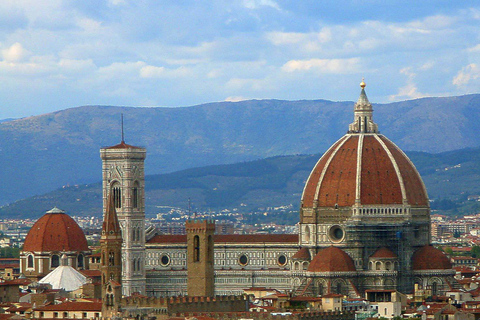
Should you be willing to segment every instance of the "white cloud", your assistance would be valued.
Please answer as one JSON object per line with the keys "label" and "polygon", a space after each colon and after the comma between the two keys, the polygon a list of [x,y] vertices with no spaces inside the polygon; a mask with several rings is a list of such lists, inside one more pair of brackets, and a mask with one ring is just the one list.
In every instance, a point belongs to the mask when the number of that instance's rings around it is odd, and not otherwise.
{"label": "white cloud", "polygon": [[280,10],[280,8],[278,4],[275,1],[271,0],[243,0],[243,6],[249,9],[257,9],[264,6],[269,7],[276,8],[274,9]]}
{"label": "white cloud", "polygon": [[242,96],[231,96],[224,99],[226,100],[223,101],[230,102],[238,102],[248,100],[250,99]]}
{"label": "white cloud", "polygon": [[453,79],[452,83],[456,86],[463,86],[468,84],[473,80],[480,78],[480,68],[477,64],[473,63],[472,63],[461,69]]}
{"label": "white cloud", "polygon": [[3,58],[6,62],[17,62],[22,60],[27,56],[31,53],[30,52],[24,49],[22,45],[20,43],[16,42],[8,48],[2,50],[2,54]]}
{"label": "white cloud", "polygon": [[165,72],[165,68],[163,67],[159,67],[148,65],[149,66],[145,66],[140,69],[140,76],[143,78],[148,78],[159,77],[164,76]]}
{"label": "white cloud", "polygon": [[391,101],[400,100],[414,99],[421,98],[428,95],[419,92],[417,86],[414,81],[417,74],[412,69],[412,67],[405,67],[400,70],[400,73],[406,76],[407,78],[406,84],[398,89],[398,94],[390,95],[389,98]]}
{"label": "white cloud", "polygon": [[306,71],[313,70],[320,73],[354,73],[360,71],[360,60],[357,58],[352,58],[350,59],[320,59],[298,60],[291,60],[286,63],[282,66],[282,70],[286,72]]}

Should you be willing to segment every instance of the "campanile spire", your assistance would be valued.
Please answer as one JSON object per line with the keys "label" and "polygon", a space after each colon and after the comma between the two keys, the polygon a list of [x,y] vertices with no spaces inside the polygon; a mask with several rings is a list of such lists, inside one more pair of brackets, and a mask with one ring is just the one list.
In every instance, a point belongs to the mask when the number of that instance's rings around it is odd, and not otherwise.
{"label": "campanile spire", "polygon": [[366,85],[363,78],[361,84],[360,82],[361,91],[360,95],[357,101],[354,105],[354,122],[349,125],[349,133],[378,133],[378,124],[374,123],[372,118],[373,114],[373,110],[372,106],[367,97],[365,90]]}

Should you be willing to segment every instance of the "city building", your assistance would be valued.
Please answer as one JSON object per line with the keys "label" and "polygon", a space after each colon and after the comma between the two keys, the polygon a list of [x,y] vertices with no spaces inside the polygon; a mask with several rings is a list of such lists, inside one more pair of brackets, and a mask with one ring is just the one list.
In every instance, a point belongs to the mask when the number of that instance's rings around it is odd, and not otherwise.
{"label": "city building", "polygon": [[[213,235],[214,275],[214,294],[242,294],[244,288],[257,287],[273,288],[297,295],[322,295],[333,293],[361,298],[367,290],[394,290],[404,293],[414,292],[414,283],[436,295],[451,289],[455,281],[450,261],[443,253],[430,245],[430,207],[426,189],[419,174],[410,160],[396,145],[379,132],[379,127],[373,120],[373,108],[366,95],[364,82],[362,80],[360,97],[354,107],[354,119],[347,132],[318,161],[307,180],[301,200],[299,234],[269,235]],[[129,145],[122,141],[119,145],[102,149],[104,212],[106,212],[108,196],[112,193],[123,235],[122,258],[122,278],[123,294],[130,295],[137,292],[151,296],[171,296],[187,294],[188,265],[187,235],[156,235],[146,240],[144,234],[144,169],[145,149]]]}

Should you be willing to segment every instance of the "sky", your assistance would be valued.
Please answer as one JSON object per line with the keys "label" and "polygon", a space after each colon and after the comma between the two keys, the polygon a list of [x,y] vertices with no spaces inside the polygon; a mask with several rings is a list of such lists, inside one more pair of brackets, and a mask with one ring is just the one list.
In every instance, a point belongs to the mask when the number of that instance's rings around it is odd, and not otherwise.
{"label": "sky", "polygon": [[83,105],[158,106],[186,106],[217,101],[237,101],[247,99],[326,99],[336,101],[352,101],[358,98],[360,81],[365,77],[370,102],[385,103],[431,96],[452,96],[480,92],[480,5],[473,1],[451,0],[394,1],[384,0],[190,0],[165,1],[161,0],[0,0],[0,119],[30,116]]}

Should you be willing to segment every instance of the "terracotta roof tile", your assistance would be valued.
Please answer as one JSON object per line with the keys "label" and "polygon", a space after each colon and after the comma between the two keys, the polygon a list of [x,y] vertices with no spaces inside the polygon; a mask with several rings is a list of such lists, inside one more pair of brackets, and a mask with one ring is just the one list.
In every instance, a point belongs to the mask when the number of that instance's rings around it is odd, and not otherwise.
{"label": "terracotta roof tile", "polygon": [[[362,205],[382,205],[403,204],[401,183],[400,177],[405,185],[407,204],[418,206],[428,206],[428,198],[420,175],[410,160],[399,148],[383,135],[369,134],[363,136],[360,179],[360,201]],[[307,181],[302,197],[302,208],[314,208],[314,200],[318,198],[318,205],[322,207],[332,207],[336,204],[341,207],[354,205],[357,180],[357,163],[360,134],[350,134],[343,137],[332,146],[319,160],[312,171]],[[400,171],[397,175],[395,164]],[[325,172],[322,180],[322,172]]]}
{"label": "terracotta roof tile", "polygon": [[352,258],[345,252],[337,247],[331,246],[326,248],[319,251],[310,264],[307,271],[314,272],[348,272],[346,271],[355,272],[356,270]]}
{"label": "terracotta roof tile", "polygon": [[31,252],[68,251],[87,251],[89,250],[86,238],[83,232],[76,222],[68,215],[64,213],[47,213],[38,220],[31,228],[25,239],[23,251]]}
{"label": "terracotta roof tile", "polygon": [[415,252],[412,257],[412,264],[413,270],[421,270],[444,269],[451,269],[452,267],[451,263],[447,256],[443,252],[436,248],[431,245],[427,245],[422,247]]}
{"label": "terracotta roof tile", "polygon": [[67,302],[59,304],[43,306],[38,307],[33,310],[37,311],[90,311],[99,312],[101,311],[102,303],[100,302],[78,302],[70,301],[72,302]]}
{"label": "terracotta roof tile", "polygon": [[381,247],[376,251],[375,252],[370,258],[398,258],[398,256],[393,252],[389,249],[385,247]]}
{"label": "terracotta roof tile", "polygon": [[131,145],[127,144],[123,141],[120,141],[122,142],[116,145],[104,148],[105,149],[140,149],[142,148]]}
{"label": "terracotta roof tile", "polygon": [[309,261],[311,260],[311,256],[309,250],[305,247],[303,247],[293,255],[291,259],[294,260],[305,260]]}

